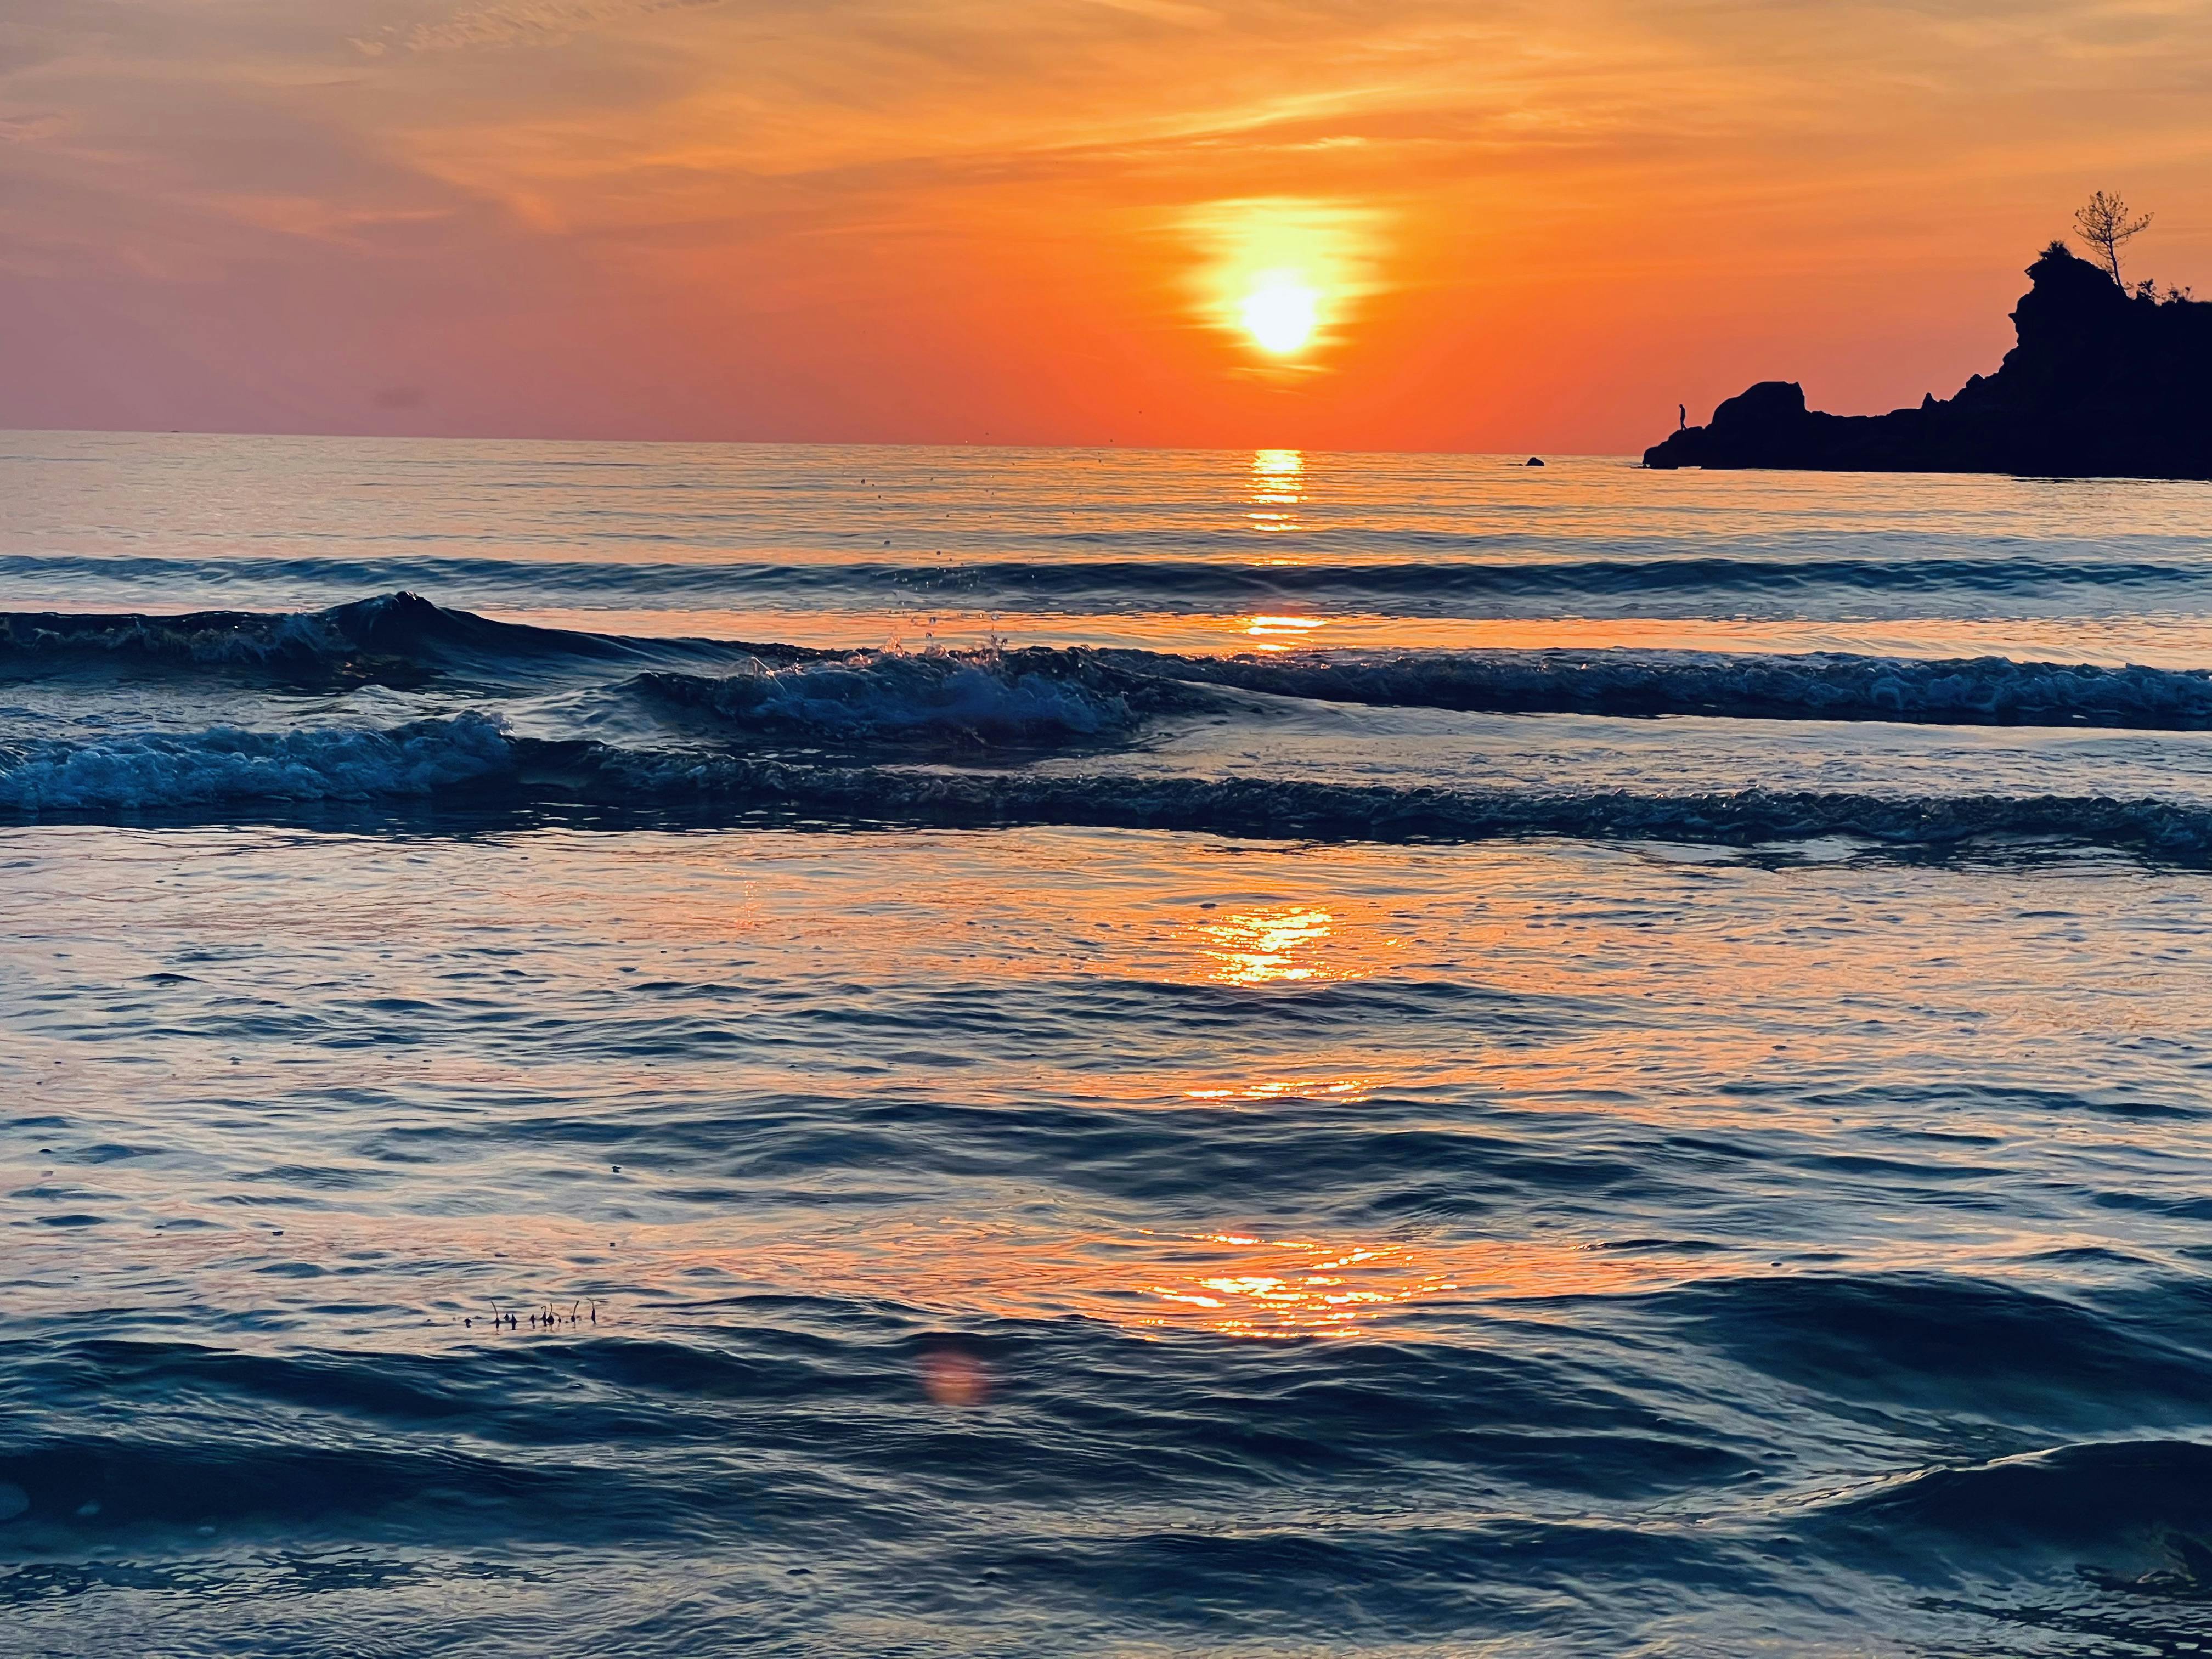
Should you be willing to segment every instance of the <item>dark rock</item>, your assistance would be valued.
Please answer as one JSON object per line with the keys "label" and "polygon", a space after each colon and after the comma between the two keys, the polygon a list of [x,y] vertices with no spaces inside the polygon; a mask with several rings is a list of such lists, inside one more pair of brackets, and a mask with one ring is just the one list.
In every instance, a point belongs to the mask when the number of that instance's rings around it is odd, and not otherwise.
{"label": "dark rock", "polygon": [[2018,343],[1993,376],[1973,375],[1955,396],[1873,416],[1843,416],[1808,410],[1800,385],[1765,381],[1718,405],[1709,425],[1679,430],[1644,453],[1646,466],[1996,472],[2034,475],[2212,478],[2212,304],[2124,291],[2101,270],[2053,243],[2027,271],[2033,284],[2012,315]]}
{"label": "dark rock", "polygon": [[1540,458],[1532,456],[1523,464],[1527,466],[1539,467],[1543,466],[1547,464]]}

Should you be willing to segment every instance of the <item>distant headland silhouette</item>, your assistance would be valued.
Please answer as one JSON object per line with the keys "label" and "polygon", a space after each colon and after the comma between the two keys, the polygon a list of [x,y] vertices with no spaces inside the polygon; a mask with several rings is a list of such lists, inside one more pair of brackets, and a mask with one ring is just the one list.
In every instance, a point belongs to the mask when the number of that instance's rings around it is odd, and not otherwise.
{"label": "distant headland silhouette", "polygon": [[2027,271],[2033,285],[2011,314],[2019,342],[1992,376],[1974,375],[1955,396],[1873,416],[1844,416],[1808,410],[1799,383],[1765,380],[1718,404],[1709,425],[1680,428],[1644,453],[1646,467],[1768,468],[1884,471],[1940,471],[2212,479],[2212,306],[2174,289],[2160,297],[2150,284],[2122,287],[2115,257],[2109,269],[2076,257],[2062,242],[2052,242]]}

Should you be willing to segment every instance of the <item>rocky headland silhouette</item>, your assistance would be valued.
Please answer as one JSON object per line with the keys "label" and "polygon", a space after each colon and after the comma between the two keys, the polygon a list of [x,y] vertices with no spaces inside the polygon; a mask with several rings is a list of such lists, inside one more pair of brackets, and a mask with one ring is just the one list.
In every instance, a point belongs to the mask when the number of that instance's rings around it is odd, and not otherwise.
{"label": "rocky headland silhouette", "polygon": [[1766,380],[1719,404],[1707,426],[1681,428],[1644,453],[1646,466],[1970,472],[2212,479],[2212,303],[2121,287],[2112,274],[2054,242],[2027,270],[2032,286],[2011,314],[2018,342],[1994,375],[1974,375],[1955,396],[1870,416],[1845,416],[1808,410],[1800,384]]}

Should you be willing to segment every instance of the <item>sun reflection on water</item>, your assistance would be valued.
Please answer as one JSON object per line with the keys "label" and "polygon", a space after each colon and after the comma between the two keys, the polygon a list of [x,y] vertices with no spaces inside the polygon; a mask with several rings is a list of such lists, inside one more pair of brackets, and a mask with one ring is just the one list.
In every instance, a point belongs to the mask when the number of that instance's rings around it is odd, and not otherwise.
{"label": "sun reflection on water", "polygon": [[1253,510],[1246,515],[1252,529],[1266,534],[1293,532],[1304,528],[1294,509],[1302,505],[1304,495],[1304,460],[1302,452],[1293,449],[1264,449],[1255,452],[1250,471],[1249,500]]}
{"label": "sun reflection on water", "polygon": [[1253,617],[1243,629],[1244,634],[1261,641],[1258,649],[1272,652],[1284,651],[1295,645],[1310,641],[1315,632],[1327,625],[1327,618],[1309,617],[1260,615]]}
{"label": "sun reflection on water", "polygon": [[1267,1240],[1255,1236],[1217,1233],[1196,1236],[1170,1249],[1198,1257],[1200,1263],[1182,1275],[1146,1286],[1146,1293],[1180,1310],[1195,1310],[1200,1322],[1221,1334],[1257,1336],[1293,1335],[1343,1328],[1378,1310],[1459,1290],[1444,1268],[1419,1261],[1406,1246],[1334,1245],[1304,1240]]}
{"label": "sun reflection on water", "polygon": [[[283,1232],[216,1216],[199,1233],[164,1233],[134,1245],[149,1296],[188,1281],[198,1309],[268,1310],[271,1264],[346,1261],[391,1285],[391,1303],[347,1316],[349,1340],[404,1347],[544,1340],[552,1325],[511,1335],[491,1320],[495,1310],[571,1310],[595,1337],[665,1328],[695,1330],[744,1297],[763,1295],[842,1299],[901,1310],[939,1328],[917,1359],[921,1389],[940,1406],[966,1409],[986,1405],[1006,1378],[957,1329],[973,1320],[1084,1320],[1142,1333],[1188,1330],[1237,1338],[1354,1337],[1381,1323],[1399,1337],[1419,1334],[1407,1319],[1477,1319],[1508,1303],[1633,1294],[1764,1265],[1769,1249],[1739,1251],[1569,1238],[1269,1237],[1258,1230],[1159,1231],[1073,1216],[1038,1224],[907,1212],[793,1224],[790,1219],[729,1214],[708,1221],[587,1226],[560,1218],[334,1217],[289,1212]],[[2017,1261],[2023,1240],[2009,1233],[1936,1253],[1915,1240],[1859,1257],[1867,1271]],[[63,1297],[82,1265],[84,1241],[36,1241],[29,1258],[45,1261],[32,1291]]]}
{"label": "sun reflection on water", "polygon": [[1331,912],[1311,906],[1287,905],[1239,913],[1200,926],[1201,953],[1211,965],[1207,976],[1223,983],[1251,986],[1340,976],[1327,971],[1320,950],[1334,934],[1336,919]]}
{"label": "sun reflection on water", "polygon": [[1155,1325],[1194,1324],[1227,1336],[1264,1337],[1352,1334],[1362,1322],[1422,1304],[1623,1293],[1707,1270],[1687,1261],[1638,1258],[1583,1243],[1522,1240],[1481,1240],[1433,1244],[1268,1238],[1254,1234],[1226,1231],[1182,1237],[1149,1235],[1172,1272],[1161,1273],[1144,1290],[1162,1306],[1139,1322]]}
{"label": "sun reflection on water", "polygon": [[1285,1079],[1251,1083],[1239,1086],[1186,1090],[1183,1096],[1189,1099],[1261,1101],[1333,1097],[1358,1100],[1371,1091],[1376,1079],[1363,1076],[1335,1079]]}

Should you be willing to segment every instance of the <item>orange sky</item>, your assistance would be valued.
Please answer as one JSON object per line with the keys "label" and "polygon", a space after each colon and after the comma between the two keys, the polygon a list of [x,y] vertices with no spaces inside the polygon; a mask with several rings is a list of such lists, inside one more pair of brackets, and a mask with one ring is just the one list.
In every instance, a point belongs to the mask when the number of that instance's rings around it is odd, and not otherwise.
{"label": "orange sky", "polygon": [[[1626,451],[1761,376],[1801,378],[1817,404],[1865,411],[1946,392],[2002,355],[2022,267],[2093,187],[2118,188],[2160,217],[2136,248],[2139,271],[2212,289],[2212,8],[2197,0],[12,0],[0,15],[0,424],[523,435]],[[1316,295],[1319,332],[1304,351],[1272,358],[1237,326],[1237,286],[1295,266]]]}

